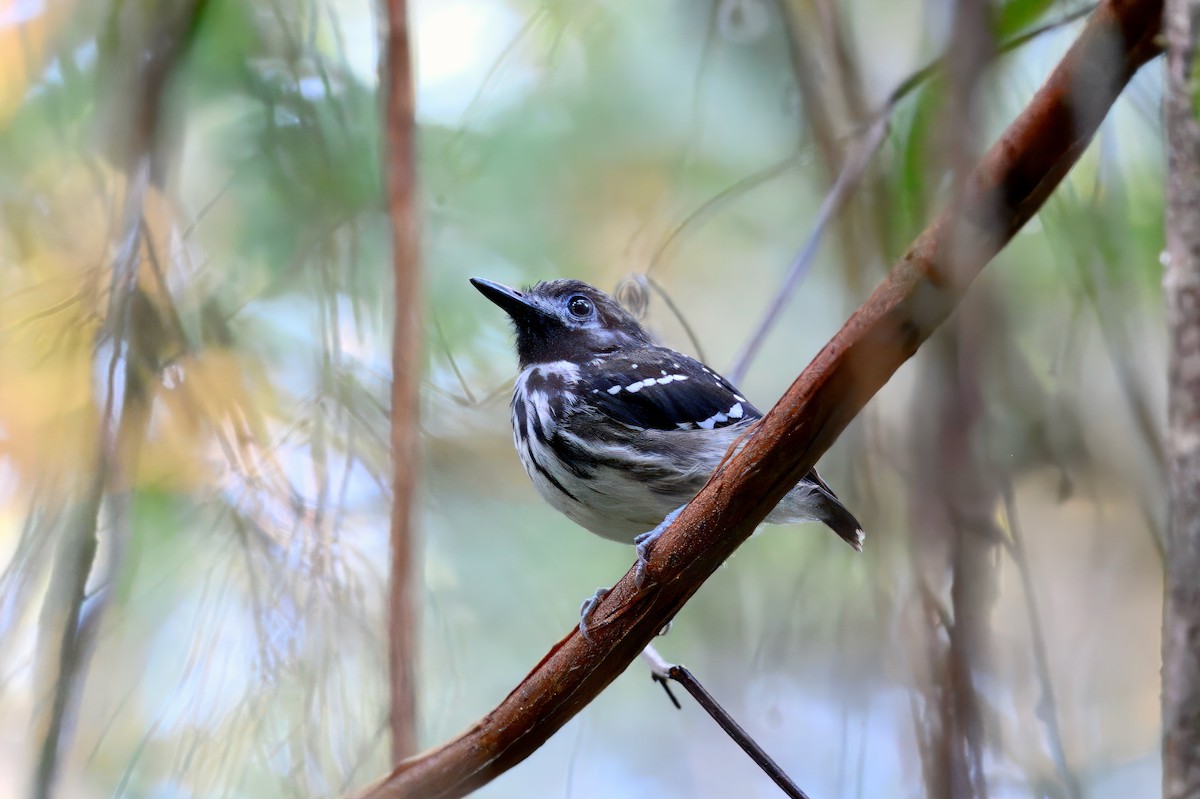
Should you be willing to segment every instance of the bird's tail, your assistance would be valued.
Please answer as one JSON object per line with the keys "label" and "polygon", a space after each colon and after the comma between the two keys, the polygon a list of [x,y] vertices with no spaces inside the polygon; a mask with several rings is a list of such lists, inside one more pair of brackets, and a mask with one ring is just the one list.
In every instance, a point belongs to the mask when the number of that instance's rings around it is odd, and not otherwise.
{"label": "bird's tail", "polygon": [[842,503],[814,468],[807,477],[815,489],[810,499],[814,513],[818,520],[825,524],[857,551],[862,551],[866,535],[861,524],[856,518]]}
{"label": "bird's tail", "polygon": [[827,490],[818,489],[815,506],[818,519],[830,528],[857,551],[862,551],[865,538],[865,533],[861,524],[833,493]]}
{"label": "bird's tail", "polygon": [[856,550],[861,552],[866,535],[860,523],[842,503],[814,468],[796,486],[764,520],[769,524],[792,524],[804,521],[820,521],[829,527]]}

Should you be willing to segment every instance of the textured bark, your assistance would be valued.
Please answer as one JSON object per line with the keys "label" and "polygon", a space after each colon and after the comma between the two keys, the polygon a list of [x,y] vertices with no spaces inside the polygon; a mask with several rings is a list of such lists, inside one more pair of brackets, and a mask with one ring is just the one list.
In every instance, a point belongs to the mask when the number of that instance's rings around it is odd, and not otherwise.
{"label": "textured bark", "polygon": [[414,501],[419,464],[418,434],[419,388],[421,365],[418,224],[416,197],[414,125],[414,97],[406,0],[388,0],[385,67],[387,166],[386,188],[392,231],[395,318],[393,336],[393,374],[391,404],[391,447],[393,471],[393,501],[390,534],[391,561],[388,606],[388,637],[390,697],[389,718],[393,763],[416,751],[416,711],[415,668],[419,626],[414,585],[415,569]]}
{"label": "textured bark", "polygon": [[[632,568],[598,607],[586,641],[575,627],[496,708],[452,741],[401,763],[393,772],[360,794],[365,799],[460,797],[481,786],[529,756],[618,676],[707,579],[751,533],[783,495],[809,470],[866,403],[948,315],[980,270],[1036,211],[1082,153],[1112,103],[1137,68],[1156,54],[1162,9],[1160,0],[1102,3],[1047,82],[966,179],[962,199],[927,228],[876,291],[814,359],[775,406],[746,437],[743,449],[715,472],[708,484],[659,539],[648,569],[649,584],[637,589]],[[957,257],[946,269],[948,252]]]}
{"label": "textured bark", "polygon": [[1169,799],[1200,796],[1200,125],[1197,121],[1195,64],[1197,36],[1200,31],[1200,0],[1172,0],[1167,4],[1168,82],[1166,113],[1169,166],[1167,188],[1167,244],[1169,259],[1164,281],[1170,347],[1169,362],[1167,457],[1170,521],[1167,535],[1163,639],[1163,797]]}

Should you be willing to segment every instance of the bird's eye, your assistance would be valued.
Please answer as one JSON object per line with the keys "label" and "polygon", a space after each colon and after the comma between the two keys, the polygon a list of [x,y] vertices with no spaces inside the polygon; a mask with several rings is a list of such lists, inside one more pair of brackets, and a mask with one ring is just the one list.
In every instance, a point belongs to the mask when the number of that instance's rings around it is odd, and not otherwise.
{"label": "bird's eye", "polygon": [[577,318],[585,318],[592,312],[593,308],[592,302],[582,295],[577,295],[570,298],[567,306],[570,313]]}

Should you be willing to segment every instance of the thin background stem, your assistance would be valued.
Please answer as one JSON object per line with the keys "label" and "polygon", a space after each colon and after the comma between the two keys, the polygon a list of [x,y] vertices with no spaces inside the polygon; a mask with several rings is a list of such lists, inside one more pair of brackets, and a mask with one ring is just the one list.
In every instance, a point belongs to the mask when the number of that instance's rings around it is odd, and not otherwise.
{"label": "thin background stem", "polygon": [[418,430],[421,361],[420,290],[414,130],[414,94],[406,0],[386,0],[387,23],[385,60],[386,190],[392,233],[395,320],[393,334],[391,433],[393,488],[390,542],[391,560],[388,607],[388,638],[390,699],[389,714],[393,762],[416,752],[416,656],[418,621],[415,585],[417,556],[414,529],[414,504],[419,467]]}

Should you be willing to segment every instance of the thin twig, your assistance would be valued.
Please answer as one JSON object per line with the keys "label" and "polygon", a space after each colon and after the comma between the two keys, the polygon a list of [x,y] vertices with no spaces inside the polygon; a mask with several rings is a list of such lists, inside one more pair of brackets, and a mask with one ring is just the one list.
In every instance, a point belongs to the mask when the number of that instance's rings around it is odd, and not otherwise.
{"label": "thin twig", "polygon": [[781,287],[771,304],[734,363],[728,377],[735,385],[741,382],[750,363],[757,354],[767,334],[808,273],[826,227],[860,182],[869,162],[884,140],[888,127],[889,116],[881,115],[872,123],[859,147],[846,159],[834,184],[823,199],[807,241],[790,265]]}
{"label": "thin twig", "polygon": [[784,173],[790,168],[800,162],[801,157],[799,153],[794,153],[752,174],[740,179],[703,202],[679,222],[664,238],[649,260],[646,269],[647,276],[662,258],[669,247],[685,230],[698,221],[716,210],[721,205],[755,188]]}
{"label": "thin twig", "polygon": [[[857,137],[846,138],[838,133],[835,109],[854,130],[865,130],[872,116],[865,101],[861,71],[857,62],[851,55],[845,28],[845,13],[840,3],[823,0],[802,4],[789,0],[774,0],[787,48],[793,83],[800,95],[803,111],[802,118],[810,129],[825,169],[828,191],[844,168],[848,152]],[[866,201],[878,236],[864,236],[857,221],[849,215],[841,217],[836,227],[839,248],[851,283],[870,264],[881,260],[886,221],[881,212],[887,203],[881,192]]]}
{"label": "thin twig", "polygon": [[467,136],[473,118],[484,97],[498,80],[502,69],[525,40],[529,38],[549,14],[546,7],[540,5],[530,13],[520,28],[508,41],[492,62],[476,90],[461,113],[458,128],[459,132],[450,142],[455,146],[459,141]]}
{"label": "thin twig", "polygon": [[462,389],[467,399],[467,403],[472,406],[479,403],[464,377],[449,346],[443,329],[438,319],[434,317],[433,322],[439,345]]}
{"label": "thin twig", "polygon": [[680,684],[731,738],[787,796],[793,799],[809,799],[807,795],[794,783],[782,769],[715,699],[689,670],[680,665],[668,663],[652,645],[648,645],[641,654],[650,664],[652,678],[663,686],[677,710],[681,706],[667,686],[667,681],[672,680]]}
{"label": "thin twig", "polygon": [[[1047,33],[1080,20],[1096,10],[1098,4],[1088,4],[1068,13],[1057,19],[1019,34],[997,45],[997,54],[1006,54]],[[938,57],[911,74],[897,85],[887,97],[881,114],[890,113],[891,109],[901,100],[929,79],[941,69],[944,63],[944,57]]]}
{"label": "thin twig", "polygon": [[646,279],[648,284],[664,301],[672,313],[680,323],[695,350],[697,358],[702,362],[706,361],[703,348],[698,337],[682,312],[674,302],[666,290],[647,274]]}
{"label": "thin twig", "polygon": [[1059,721],[1058,705],[1051,675],[1045,636],[1021,526],[1019,521],[1011,480],[1005,475],[1000,478],[1005,516],[1010,535],[1009,550],[1019,574],[1025,599],[1025,607],[1032,640],[1034,662],[1043,694],[1036,709],[1036,715],[1044,725],[1053,761],[1058,772],[1067,796],[1071,799],[1081,799],[1083,793],[1078,779],[1069,767]]}

